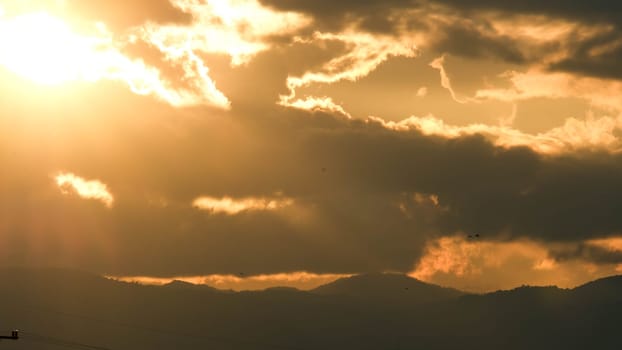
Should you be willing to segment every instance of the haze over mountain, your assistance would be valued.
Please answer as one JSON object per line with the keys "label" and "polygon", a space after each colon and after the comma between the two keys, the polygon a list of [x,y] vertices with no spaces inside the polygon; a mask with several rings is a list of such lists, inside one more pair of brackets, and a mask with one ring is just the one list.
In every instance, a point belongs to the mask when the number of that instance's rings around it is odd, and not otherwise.
{"label": "haze over mountain", "polygon": [[342,279],[308,292],[288,288],[236,293],[185,283],[151,286],[120,282],[81,272],[61,270],[0,270],[0,328],[7,330],[20,328],[23,339],[1,342],[2,349],[58,349],[62,348],[138,350],[169,349],[409,349],[613,349],[621,344],[618,327],[622,319],[622,277],[617,276],[595,281],[573,289],[560,289],[556,287],[526,287],[480,295],[469,294],[424,283],[405,276],[393,274],[372,274]]}

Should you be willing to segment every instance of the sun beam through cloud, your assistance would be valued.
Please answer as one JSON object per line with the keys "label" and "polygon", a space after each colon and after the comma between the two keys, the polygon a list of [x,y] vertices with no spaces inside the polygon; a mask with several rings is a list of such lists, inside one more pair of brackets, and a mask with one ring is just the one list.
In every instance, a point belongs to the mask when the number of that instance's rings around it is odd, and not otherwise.
{"label": "sun beam through cloud", "polygon": [[158,67],[147,66],[141,58],[130,58],[121,51],[126,43],[120,42],[106,27],[104,23],[94,23],[81,33],[61,19],[44,12],[22,14],[12,17],[0,16],[0,66],[38,84],[49,85],[60,85],[64,83],[78,81],[95,82],[103,80],[121,81],[128,85],[133,92],[142,95],[152,95],[174,106],[184,106],[205,104],[227,109],[229,105],[228,99],[216,88],[215,83],[208,77],[208,69],[192,55],[188,57],[192,69],[187,69],[187,75],[191,75],[196,82],[190,87],[174,87],[161,73]]}

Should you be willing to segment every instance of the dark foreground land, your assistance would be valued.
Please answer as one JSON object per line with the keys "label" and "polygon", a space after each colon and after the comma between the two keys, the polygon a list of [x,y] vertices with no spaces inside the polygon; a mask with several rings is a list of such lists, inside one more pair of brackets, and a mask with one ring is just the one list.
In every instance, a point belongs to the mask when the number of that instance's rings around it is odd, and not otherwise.
{"label": "dark foreground land", "polygon": [[472,295],[428,284],[400,275],[372,274],[343,279],[308,292],[291,289],[272,289],[260,292],[232,292],[178,282],[163,286],[145,286],[114,281],[85,273],[59,270],[0,270],[0,331],[9,336],[11,328],[20,328],[20,340],[0,340],[0,350],[31,349],[98,349],[131,350],[190,349],[240,350],[261,349],[303,350],[420,349],[622,349],[622,276],[602,279],[571,290],[548,287],[527,287],[481,295]]}

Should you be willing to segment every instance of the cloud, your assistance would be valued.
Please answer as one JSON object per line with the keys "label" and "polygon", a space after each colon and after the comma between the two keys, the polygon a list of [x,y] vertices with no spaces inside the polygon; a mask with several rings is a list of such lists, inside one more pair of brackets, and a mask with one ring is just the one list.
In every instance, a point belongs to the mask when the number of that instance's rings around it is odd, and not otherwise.
{"label": "cloud", "polygon": [[[452,0],[436,0],[435,3],[448,5],[459,13],[468,13],[468,17],[476,17],[475,21],[446,27],[445,32],[451,33],[446,41],[440,41],[434,46],[441,52],[446,51],[456,55],[478,57],[493,56],[509,62],[526,63],[532,66],[543,67],[551,71],[559,71],[600,78],[620,80],[622,72],[615,63],[622,57],[622,51],[619,39],[622,32],[622,21],[615,14],[616,10],[613,2],[604,0],[588,6],[583,3],[569,4],[557,1],[545,4],[528,1],[523,3],[513,0],[500,5],[490,1],[461,2]],[[488,25],[471,25],[483,22]]]}
{"label": "cloud", "polygon": [[[460,232],[481,234],[486,241],[530,240],[571,243],[612,236],[622,228],[616,209],[621,205],[618,190],[622,185],[619,155],[606,152],[579,152],[544,155],[525,147],[500,147],[478,134],[428,135],[417,129],[391,130],[378,121],[337,118],[328,114],[274,106],[256,110],[234,109],[204,116],[205,111],[179,110],[113,87],[97,86],[84,87],[73,95],[50,95],[33,105],[14,88],[1,95],[1,116],[2,168],[15,169],[1,174],[0,182],[6,210],[1,235],[10,240],[14,231],[23,243],[10,260],[17,264],[72,265],[120,276],[228,275],[244,271],[250,275],[302,271],[319,274],[346,274],[369,271],[410,271],[429,241]],[[71,169],[76,174],[94,174],[114,191],[114,205],[111,209],[58,195],[56,184],[50,189],[49,174],[59,169]],[[248,210],[235,215],[210,215],[191,206],[193,201],[206,194],[216,200],[211,205],[267,208],[274,197],[292,199],[295,204],[273,210]],[[68,244],[53,248],[38,247],[34,242],[59,235]],[[244,204],[243,198],[263,199],[258,203]],[[154,205],[151,198],[163,198],[166,205]],[[110,105],[109,97],[121,102]],[[27,221],[42,227],[28,227]],[[226,194],[232,202],[221,201]],[[20,118],[9,118],[19,111]]]}
{"label": "cloud", "polygon": [[589,150],[600,150],[618,153],[622,150],[622,140],[618,137],[622,128],[622,117],[608,117],[596,118],[590,117],[586,120],[581,120],[574,118],[568,118],[563,125],[541,133],[531,134],[523,132],[510,126],[502,125],[496,126],[484,124],[472,124],[464,126],[457,126],[449,125],[442,120],[433,116],[421,117],[412,116],[399,122],[386,121],[376,117],[370,117],[370,121],[379,122],[387,128],[398,131],[417,130],[426,135],[434,135],[449,138],[457,138],[475,135],[482,135],[488,138],[497,146],[507,148],[524,146],[542,154],[558,154]]}
{"label": "cloud", "polygon": [[525,72],[511,71],[505,72],[502,76],[511,83],[511,88],[493,88],[481,89],[477,91],[475,97],[479,99],[488,99],[512,102],[542,97],[552,99],[571,97],[582,98],[594,106],[603,108],[619,113],[622,109],[622,102],[618,97],[622,89],[622,82],[585,77],[579,77],[566,73],[551,73],[538,70],[530,70]]}
{"label": "cloud", "polygon": [[612,79],[622,80],[622,70],[617,63],[622,57],[622,42],[620,39],[622,29],[618,28],[617,30],[611,30],[582,42],[573,49],[568,56],[554,63],[550,68],[554,70],[573,72],[585,75]]}
{"label": "cloud", "polygon": [[580,259],[598,264],[614,264],[622,266],[622,250],[620,244],[621,241],[619,236],[614,236],[609,238],[595,239],[585,241],[573,244],[567,244],[555,246],[551,250],[551,255],[559,261],[563,261]]}
{"label": "cloud", "polygon": [[351,27],[363,32],[388,34],[399,36],[409,33],[418,37],[419,48],[441,54],[446,53],[462,57],[499,59],[507,62],[546,67],[550,70],[572,72],[598,77],[619,79],[621,71],[616,64],[622,52],[619,40],[622,23],[616,15],[615,5],[606,0],[602,0],[592,6],[579,3],[570,5],[559,1],[543,4],[530,1],[523,3],[510,1],[500,4],[490,1],[463,2],[451,0],[411,1],[407,0],[351,2],[347,1],[336,4],[324,1],[302,0],[298,1],[262,0],[266,4],[277,9],[299,11],[314,17],[316,29],[337,32]]}
{"label": "cloud", "polygon": [[78,32],[60,19],[44,13],[31,13],[9,18],[0,18],[0,65],[18,74],[38,83],[53,85],[77,81],[96,82],[104,80],[120,81],[128,85],[132,92],[143,95],[152,95],[174,106],[183,106],[204,104],[228,109],[229,101],[217,88],[208,75],[208,69],[203,65],[201,60],[190,52],[180,53],[186,60],[183,65],[184,77],[193,81],[186,87],[174,87],[161,73],[160,68],[146,65],[142,60],[128,57],[121,51],[122,44],[103,26],[94,25],[87,33]]}
{"label": "cloud", "polygon": [[[101,256],[82,257],[83,265],[114,275],[183,275],[229,274],[244,270],[249,274],[270,274],[288,271],[343,274],[380,270],[409,271],[429,240],[459,232],[480,233],[490,241],[527,238],[545,241],[573,242],[605,237],[619,231],[622,224],[613,213],[620,204],[616,195],[620,182],[619,156],[605,153],[542,155],[526,148],[498,147],[478,135],[458,135],[452,138],[425,134],[415,129],[391,131],[379,122],[339,119],[329,115],[275,107],[258,119],[236,115],[237,110],[207,118],[177,118],[186,112],[160,106],[130,94],[110,112],[83,113],[80,106],[98,106],[99,93],[78,102],[71,100],[49,101],[47,105],[20,105],[22,128],[3,126],[3,144],[12,146],[18,156],[4,159],[3,168],[20,169],[18,159],[46,159],[31,171],[3,173],[6,197],[27,203],[13,208],[30,208],[36,203],[41,223],[51,222],[55,212],[81,205],[60,199],[36,200],[47,193],[34,176],[55,168],[75,169],[75,174],[96,174],[115,190],[114,206],[108,211],[75,214],[103,229],[115,252],[114,259]],[[249,210],[242,215],[207,215],[190,204],[206,192],[216,199],[210,207],[270,208],[269,199],[246,203],[239,198],[271,199],[278,190],[297,204],[280,208],[278,216],[271,210]],[[86,247],[92,239],[57,221],[58,229]],[[40,115],[38,108],[47,109],[45,129],[33,129],[26,126]],[[150,196],[166,198],[167,206],[151,205]],[[20,101],[4,95],[3,109]],[[11,195],[10,189],[23,188],[29,195]],[[50,147],[58,142],[78,147]],[[227,203],[220,194],[227,194],[233,199]],[[22,237],[35,239],[35,232]],[[144,112],[136,116],[134,107]]]}
{"label": "cloud", "polygon": [[510,289],[520,285],[554,285],[564,288],[572,288],[595,279],[615,273],[617,266],[612,264],[603,264],[597,265],[588,257],[575,256],[572,260],[568,259],[561,261],[552,256],[551,248],[545,244],[529,241],[503,242],[492,242],[467,239],[463,236],[443,237],[428,244],[426,252],[410,275],[428,282],[452,286],[474,292],[489,292],[499,289]]}
{"label": "cloud", "polygon": [[367,75],[378,67],[382,63],[391,57],[401,56],[406,57],[413,57],[417,54],[415,45],[406,37],[397,38],[386,36],[352,32],[345,32],[338,34],[316,32],[309,41],[313,42],[318,41],[337,41],[346,44],[346,52],[333,58],[322,65],[321,69],[306,72],[301,76],[288,76],[287,81],[287,86],[289,90],[289,95],[281,95],[279,103],[284,106],[307,109],[308,110],[318,109],[330,111],[337,111],[345,115],[349,116],[342,107],[336,104],[331,99],[313,97],[301,98],[297,97],[297,89],[314,84],[331,84],[341,81],[355,81]]}
{"label": "cloud", "polygon": [[173,59],[176,52],[182,50],[200,53],[223,54],[230,56],[233,64],[238,65],[245,63],[254,56],[270,47],[271,36],[291,36],[310,23],[309,19],[300,14],[291,12],[279,12],[271,11],[254,0],[242,1],[224,0],[220,1],[200,2],[189,0],[174,0],[174,4],[185,12],[193,15],[193,22],[183,25],[174,25],[146,24],[137,29],[135,34],[147,43],[153,45]]}
{"label": "cloud", "polygon": [[481,0],[471,1],[467,3],[457,0],[435,0],[435,1],[457,7],[466,10],[476,10],[489,9],[512,13],[537,14],[547,15],[557,17],[598,21],[609,20],[618,24],[620,20],[616,15],[622,8],[619,3],[614,2],[607,0],[598,0],[591,3],[577,2],[570,3],[563,1],[550,1],[545,3],[534,0],[522,1],[508,1],[501,3],[491,0]]}
{"label": "cloud", "polygon": [[205,285],[224,290],[233,290],[237,291],[248,290],[262,290],[275,287],[290,287],[305,290],[309,290],[334,281],[340,278],[348,277],[352,275],[330,274],[317,274],[305,272],[294,272],[269,275],[245,276],[235,275],[184,276],[165,278],[143,277],[138,276],[134,277],[108,277],[117,280],[145,284],[163,285],[175,281],[182,281],[199,285]]}
{"label": "cloud", "polygon": [[79,14],[81,18],[88,18],[98,21],[102,21],[112,28],[120,30],[126,29],[141,25],[147,22],[153,22],[165,24],[170,23],[177,23],[181,24],[191,22],[192,15],[182,10],[178,4],[170,0],[132,0],[119,2],[115,1],[101,0],[70,0],[67,5],[69,11],[74,12]]}
{"label": "cloud", "polygon": [[[173,3],[166,2],[169,7],[187,15],[188,21],[165,21],[145,20],[125,29],[121,34],[114,33],[106,21],[96,24],[82,16],[79,27],[65,17],[69,17],[64,11],[50,11],[54,6],[46,3],[45,9],[54,15],[34,11],[32,6],[24,6],[24,13],[2,20],[3,30],[12,35],[3,35],[4,40],[1,48],[4,66],[37,82],[58,84],[70,81],[89,81],[114,80],[126,82],[134,93],[154,96],[174,106],[180,107],[206,105],[226,109],[230,107],[230,100],[216,87],[205,58],[205,54],[224,54],[229,56],[233,65],[246,63],[257,54],[268,49],[276,36],[287,37],[309,23],[308,19],[296,13],[270,11],[254,1],[237,2],[233,1],[203,2],[178,0]],[[61,8],[72,8],[78,12],[104,5],[96,2],[80,2],[81,7],[72,3]],[[127,10],[144,6],[156,12],[158,7],[146,2],[135,1],[119,7],[127,6]],[[23,33],[17,36],[13,33]]]}
{"label": "cloud", "polygon": [[417,90],[416,95],[418,97],[424,97],[428,94],[428,90],[427,87],[422,87]]}
{"label": "cloud", "polygon": [[334,102],[332,98],[328,97],[305,97],[307,98],[294,100],[291,102],[281,102],[284,106],[310,111],[319,111],[333,114],[337,115],[341,115],[347,118],[352,118],[352,116],[340,105]]}
{"label": "cloud", "polygon": [[459,98],[454,90],[452,86],[451,81],[445,69],[444,65],[445,55],[437,58],[430,63],[430,66],[435,69],[439,70],[440,75],[441,79],[441,86],[449,91],[453,100],[459,103],[466,103],[470,101],[467,99]]}
{"label": "cloud", "polygon": [[315,25],[319,27],[324,27],[332,31],[338,31],[354,23],[364,28],[379,32],[386,32],[394,30],[393,25],[387,18],[395,11],[408,8],[415,6],[419,2],[411,0],[397,0],[379,1],[375,0],[355,1],[345,0],[347,1],[333,2],[322,0],[318,1],[298,0],[293,1],[281,0],[261,0],[261,2],[276,9],[301,12],[306,13],[314,17],[317,22]]}
{"label": "cloud", "polygon": [[[509,125],[488,125],[471,120],[470,102],[457,104],[438,86],[438,73],[423,62],[430,76],[426,82],[404,62],[443,41],[442,28],[459,14],[444,7],[408,22],[408,15],[378,11],[400,25],[373,29],[369,22],[333,31],[310,20],[309,14],[271,10],[254,2],[178,2],[178,9],[192,15],[192,21],[173,24],[149,23],[133,27],[120,35],[69,27],[75,36],[104,38],[103,51],[114,58],[113,75],[94,84],[77,81],[69,91],[27,84],[0,70],[0,165],[9,171],[0,173],[0,237],[17,248],[1,252],[0,264],[76,266],[117,276],[228,276],[243,271],[250,275],[272,275],[302,271],[319,275],[337,275],[373,271],[411,271],[432,243],[459,234],[480,234],[492,248],[527,241],[544,246],[573,245],[613,237],[621,232],[622,222],[616,212],[621,205],[622,173],[619,149],[619,90],[615,81],[520,66],[513,73],[493,79],[468,97],[479,104],[498,103],[505,108],[536,98],[551,100],[574,97],[606,109],[609,117],[573,119],[548,131],[533,134]],[[396,121],[399,113],[367,119],[343,118],[350,113],[341,103],[347,85],[378,83],[377,90],[394,83],[399,74],[406,94],[417,103],[452,104],[462,123],[450,123],[440,115]],[[564,28],[569,19],[530,27],[523,23],[514,37],[498,14],[485,21],[479,17],[464,26],[483,34],[478,40],[512,38],[507,45],[528,41],[551,28],[555,33],[533,45],[547,47],[553,41],[572,36],[577,27]],[[48,177],[58,169],[70,169],[76,174],[94,174],[114,191],[113,205],[106,207],[105,196],[81,201],[78,179],[86,189],[91,180],[77,177],[64,181],[65,196]],[[521,253],[507,269],[552,272],[570,260],[540,254],[520,263]],[[386,111],[385,101],[363,86],[365,102]],[[111,82],[127,82],[135,92],[157,96],[167,104],[126,91]],[[447,264],[449,276],[472,268],[458,261]],[[609,266],[612,260],[591,254],[582,262]],[[462,92],[461,78],[447,73],[447,86]],[[512,63],[530,65],[530,45],[518,50],[524,60]],[[484,66],[501,56],[477,49],[475,54],[485,56]],[[414,98],[414,91],[425,84],[429,91],[423,98]],[[557,46],[542,51],[553,63]],[[391,80],[371,75],[384,67]],[[356,15],[368,5],[362,4],[359,12],[344,9],[345,16]]]}
{"label": "cloud", "polygon": [[106,207],[111,208],[114,203],[114,197],[109,191],[107,185],[97,180],[87,180],[71,173],[61,173],[54,177],[58,187],[62,192],[62,193],[67,195],[73,193],[77,194],[80,197],[86,199],[93,199],[102,202]]}
{"label": "cloud", "polygon": [[3,0],[0,5],[8,15],[12,15],[45,11],[57,15],[77,20],[105,23],[116,32],[122,32],[128,29],[148,22],[167,23],[182,23],[190,21],[191,17],[188,13],[184,13],[169,0],[131,0],[123,1],[91,0],[64,0],[60,1],[54,0]]}
{"label": "cloud", "polygon": [[293,200],[286,198],[246,198],[236,199],[229,197],[218,198],[203,196],[193,200],[193,206],[199,209],[217,214],[221,213],[229,215],[233,215],[248,211],[270,211],[280,209],[289,206],[293,204]]}

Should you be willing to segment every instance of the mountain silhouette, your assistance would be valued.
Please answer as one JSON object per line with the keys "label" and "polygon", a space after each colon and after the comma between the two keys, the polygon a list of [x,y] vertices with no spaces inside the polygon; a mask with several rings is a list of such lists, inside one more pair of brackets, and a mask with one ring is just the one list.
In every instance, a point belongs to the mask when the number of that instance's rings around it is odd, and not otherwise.
{"label": "mountain silhouette", "polygon": [[575,293],[584,299],[597,300],[601,302],[608,301],[614,301],[619,300],[622,295],[622,276],[613,276],[611,277],[599,279],[580,286],[575,289]]}
{"label": "mountain silhouette", "polygon": [[619,326],[622,322],[622,277],[613,277],[595,281],[573,289],[562,289],[555,287],[525,287],[485,294],[470,294],[421,282],[406,276],[394,274],[369,274],[341,279],[310,291],[301,291],[290,288],[274,288],[261,291],[225,292],[209,287],[177,281],[164,286],[148,286],[112,280],[88,273],[62,270],[13,270],[0,270],[0,331],[10,334],[10,329],[20,329],[20,339],[16,341],[1,341],[0,349],[38,349],[49,350],[66,348],[135,350],[184,349],[220,349],[227,350],[266,349],[329,350],[370,349],[617,349],[621,348]]}
{"label": "mountain silhouette", "polygon": [[397,302],[420,303],[430,303],[455,298],[466,293],[454,289],[441,287],[423,282],[403,274],[385,273],[375,273],[371,274],[357,275],[350,277],[342,278],[314,289],[310,292],[317,294],[324,295],[338,295],[370,299],[378,299],[391,300]]}
{"label": "mountain silhouette", "polygon": [[194,284],[189,282],[178,280],[174,280],[170,282],[162,285],[162,287],[175,290],[175,289],[180,290],[178,289],[191,290],[197,290],[206,292],[221,293],[225,293],[232,292],[229,290],[223,290],[211,287],[206,285],[200,284]]}

